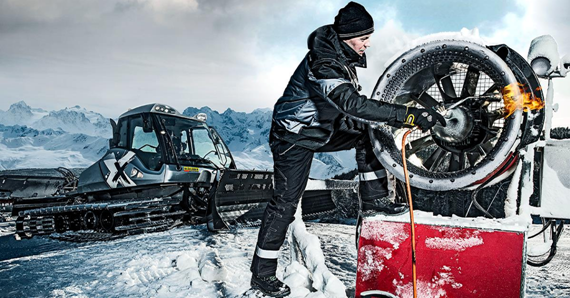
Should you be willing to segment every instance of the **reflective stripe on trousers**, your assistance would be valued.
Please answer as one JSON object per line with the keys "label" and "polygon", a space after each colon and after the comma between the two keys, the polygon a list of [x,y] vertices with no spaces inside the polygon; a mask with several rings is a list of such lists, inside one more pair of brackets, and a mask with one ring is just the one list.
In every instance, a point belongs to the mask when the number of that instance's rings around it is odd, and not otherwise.
{"label": "reflective stripe on trousers", "polygon": [[[277,261],[278,253],[285,239],[288,227],[293,220],[300,199],[306,186],[314,153],[312,150],[274,138],[270,144],[274,161],[274,194],[264,213],[258,235],[256,251],[253,257],[251,268],[252,273],[258,276],[266,276],[275,275],[277,267]],[[383,167],[374,155],[367,131],[360,134],[350,134],[342,132],[336,132],[328,143],[315,152],[329,152],[356,148],[356,160],[359,173],[363,174],[359,186],[359,195],[362,200],[384,197],[388,195],[386,173]]]}
{"label": "reflective stripe on trousers", "polygon": [[374,171],[369,172],[359,173],[359,181],[369,181],[386,178],[386,170],[384,169],[380,170]]}

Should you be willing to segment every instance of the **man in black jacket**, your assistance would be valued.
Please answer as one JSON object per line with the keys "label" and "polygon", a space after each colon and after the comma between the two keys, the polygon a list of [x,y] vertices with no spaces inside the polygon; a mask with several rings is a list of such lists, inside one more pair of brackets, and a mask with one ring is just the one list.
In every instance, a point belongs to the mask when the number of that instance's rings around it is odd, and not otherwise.
{"label": "man in black jacket", "polygon": [[397,127],[418,125],[424,132],[433,127],[438,121],[445,125],[445,119],[434,111],[380,102],[359,94],[360,88],[355,67],[366,67],[366,57],[364,52],[370,45],[370,37],[374,30],[372,16],[359,4],[351,2],[340,10],[333,25],[321,26],[309,36],[308,43],[309,51],[292,76],[282,96],[275,105],[270,136],[270,144],[274,161],[274,194],[265,211],[251,268],[252,274],[251,286],[270,296],[281,297],[290,294],[290,288],[275,277],[279,249],[284,241],[289,224],[293,221],[295,212],[308,180],[310,167],[314,152],[330,152],[356,148],[356,158],[360,181],[359,190],[361,214],[380,212],[388,214],[397,214],[407,211],[407,206],[393,203],[388,198],[386,171],[373,153],[367,130],[369,124],[385,123]]}

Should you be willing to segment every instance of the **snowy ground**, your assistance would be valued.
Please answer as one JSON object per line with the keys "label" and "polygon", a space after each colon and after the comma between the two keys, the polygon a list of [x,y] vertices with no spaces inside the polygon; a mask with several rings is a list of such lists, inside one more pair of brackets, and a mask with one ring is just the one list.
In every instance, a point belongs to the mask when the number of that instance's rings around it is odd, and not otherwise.
{"label": "snowy ground", "polygon": [[[217,297],[241,297],[248,290],[250,277],[249,267],[258,228],[242,228],[219,234],[210,234],[204,226],[185,226],[165,232],[134,236],[107,242],[83,243],[69,243],[43,238],[20,241],[15,241],[13,235],[0,236],[0,297]],[[327,267],[345,284],[349,298],[353,292],[356,268],[356,250],[354,246],[354,225],[307,223],[307,231],[320,237]],[[559,252],[551,264],[541,268],[527,267],[527,297],[570,297],[569,275],[570,271],[570,237],[566,233],[559,244]],[[323,293],[310,293],[306,288],[293,287],[293,297],[324,297]],[[284,275],[282,270],[289,262],[290,254],[287,243],[280,257],[280,276]]]}

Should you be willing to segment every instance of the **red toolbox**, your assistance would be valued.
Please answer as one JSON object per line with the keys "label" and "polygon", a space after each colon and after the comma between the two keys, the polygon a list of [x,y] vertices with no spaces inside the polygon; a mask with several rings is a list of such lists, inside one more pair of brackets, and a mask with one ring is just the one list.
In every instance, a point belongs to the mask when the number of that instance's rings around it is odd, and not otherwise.
{"label": "red toolbox", "polygon": [[[435,217],[430,214],[416,211],[414,215],[415,219],[417,284],[417,297],[520,297],[524,295],[525,266],[526,262],[525,249],[527,225],[523,222],[474,218],[451,218]],[[355,297],[413,297],[411,244],[409,214],[397,216],[379,216],[363,219],[359,240],[356,290]]]}

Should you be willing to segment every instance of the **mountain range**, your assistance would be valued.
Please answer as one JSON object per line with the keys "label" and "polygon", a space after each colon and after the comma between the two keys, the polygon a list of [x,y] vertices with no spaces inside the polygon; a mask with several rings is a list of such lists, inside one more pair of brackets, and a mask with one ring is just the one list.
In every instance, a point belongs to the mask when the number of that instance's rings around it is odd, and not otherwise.
{"label": "mountain range", "polygon": [[[103,156],[108,148],[108,139],[113,135],[109,119],[99,113],[75,106],[53,111],[30,107],[25,102],[21,101],[11,105],[7,111],[0,110],[0,169],[67,167],[87,167]],[[268,142],[272,111],[268,109],[257,109],[249,113],[235,111],[229,108],[221,113],[206,106],[201,108],[191,107],[184,109],[183,114],[191,117],[202,112],[208,116],[207,123],[218,131],[232,152],[238,168],[247,169],[272,170],[272,157]],[[311,178],[328,178],[355,169],[354,150],[331,153],[317,153],[314,157],[311,170]]]}

